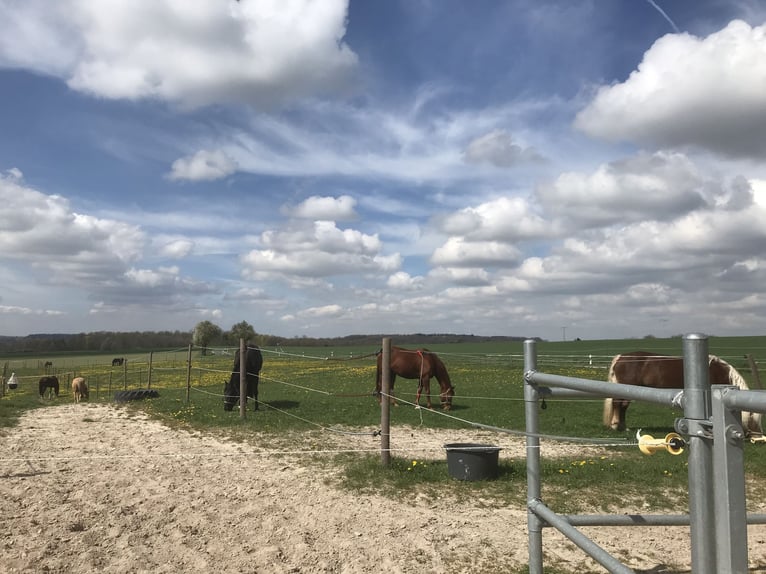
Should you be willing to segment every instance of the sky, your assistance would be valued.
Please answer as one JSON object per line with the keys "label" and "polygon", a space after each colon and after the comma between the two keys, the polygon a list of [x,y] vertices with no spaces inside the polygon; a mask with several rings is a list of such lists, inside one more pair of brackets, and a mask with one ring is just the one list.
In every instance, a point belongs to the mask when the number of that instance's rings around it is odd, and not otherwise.
{"label": "sky", "polygon": [[0,0],[0,334],[190,330],[207,320],[226,330],[245,320],[258,332],[289,337],[334,337],[354,334],[449,333],[535,337],[553,340],[665,337],[692,332],[715,336],[765,334],[766,298],[766,3],[756,0],[258,0]]}

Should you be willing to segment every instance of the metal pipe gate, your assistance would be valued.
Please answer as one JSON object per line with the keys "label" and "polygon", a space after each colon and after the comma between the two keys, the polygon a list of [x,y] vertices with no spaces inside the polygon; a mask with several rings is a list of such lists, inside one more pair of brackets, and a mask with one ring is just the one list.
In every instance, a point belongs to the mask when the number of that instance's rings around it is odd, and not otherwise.
{"label": "metal pipe gate", "polygon": [[[683,338],[684,372],[684,389],[655,389],[568,377],[537,372],[536,341],[524,341],[524,357],[528,526],[529,574],[543,574],[543,527],[554,527],[610,572],[621,574],[634,572],[578,530],[576,526],[690,525],[691,569],[695,574],[738,574],[747,572],[747,524],[766,524],[766,514],[747,514],[745,505],[743,431],[738,411],[745,407],[752,412],[766,412],[766,391],[746,391],[723,385],[709,386],[708,339],[705,335],[689,334]],[[559,515],[545,505],[541,497],[540,439],[538,401],[548,397],[589,399],[595,397],[621,398],[654,403],[683,409],[684,417],[676,420],[676,431],[684,436],[688,445],[689,515]]]}

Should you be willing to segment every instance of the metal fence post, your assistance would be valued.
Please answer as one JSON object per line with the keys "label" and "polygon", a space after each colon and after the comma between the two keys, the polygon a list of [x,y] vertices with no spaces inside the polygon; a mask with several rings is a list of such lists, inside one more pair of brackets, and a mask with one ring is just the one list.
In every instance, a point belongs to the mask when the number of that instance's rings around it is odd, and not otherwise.
{"label": "metal fence post", "polygon": [[746,573],[748,569],[748,552],[743,440],[745,436],[741,426],[740,411],[729,410],[723,403],[723,397],[728,392],[737,392],[736,387],[716,386],[712,390],[712,406],[715,509],[715,521],[717,552],[717,573]]}
{"label": "metal fence post", "polygon": [[537,357],[535,340],[524,340],[524,374],[525,380],[524,389],[526,432],[527,503],[528,531],[529,574],[543,574],[543,551],[542,539],[543,521],[531,510],[530,505],[541,499],[540,454],[538,399],[537,387],[528,380],[527,375],[537,369]]}
{"label": "metal fence post", "polygon": [[715,518],[714,509],[712,438],[708,424],[711,411],[711,394],[709,380],[708,338],[704,335],[696,334],[684,335],[683,346],[684,380],[684,416],[689,429],[689,446],[688,469],[691,554],[691,570],[696,574],[716,574]]}

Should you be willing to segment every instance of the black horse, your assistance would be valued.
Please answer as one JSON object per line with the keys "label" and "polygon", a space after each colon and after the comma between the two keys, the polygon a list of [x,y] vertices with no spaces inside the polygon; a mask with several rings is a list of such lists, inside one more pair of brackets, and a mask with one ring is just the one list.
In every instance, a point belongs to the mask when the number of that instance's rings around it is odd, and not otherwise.
{"label": "black horse", "polygon": [[[246,350],[246,382],[247,386],[246,390],[245,405],[248,397],[252,398],[255,401],[254,410],[258,410],[258,393],[259,377],[263,362],[263,357],[258,347],[248,347]],[[226,383],[224,393],[224,411],[231,411],[240,399],[240,351],[236,350],[232,372],[229,381]]]}
{"label": "black horse", "polygon": [[59,379],[55,376],[43,376],[39,381],[39,394],[41,398],[45,398],[46,392],[52,397],[54,392],[56,397],[60,396],[59,395]]}

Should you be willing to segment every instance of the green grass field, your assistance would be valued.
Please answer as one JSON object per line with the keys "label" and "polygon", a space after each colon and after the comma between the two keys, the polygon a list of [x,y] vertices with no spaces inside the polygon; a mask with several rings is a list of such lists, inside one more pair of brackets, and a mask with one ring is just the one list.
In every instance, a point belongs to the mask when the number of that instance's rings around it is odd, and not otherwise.
{"label": "green grass field", "polygon": [[[57,402],[40,400],[35,386],[49,359],[63,384],[58,402],[72,401],[67,382],[74,376],[85,376],[91,388],[91,401],[111,402],[117,390],[152,387],[160,392],[159,398],[130,404],[124,408],[139,408],[170,424],[203,430],[213,429],[243,437],[257,433],[260,441],[271,435],[277,438],[293,432],[305,437],[305,448],[321,448],[322,437],[334,431],[379,428],[381,409],[373,396],[376,348],[324,347],[265,349],[260,396],[264,408],[241,421],[238,410],[224,412],[222,402],[223,385],[231,370],[234,355],[219,353],[203,356],[196,350],[191,354],[191,370],[187,366],[188,349],[148,354],[125,354],[127,366],[111,367],[111,355],[63,355],[51,357],[0,358],[0,365],[21,377],[21,386],[0,398],[0,426],[12,426],[19,413],[29,409],[46,408]],[[610,446],[599,457],[579,456],[544,461],[543,474],[545,501],[562,513],[603,509],[628,497],[643,511],[685,511],[687,484],[686,454],[645,456],[634,446]],[[443,429],[447,438],[450,430],[487,425],[520,433],[525,429],[523,394],[523,347],[520,343],[432,345],[448,368],[457,393],[449,417],[438,411],[416,410],[405,405],[414,399],[416,382],[398,379],[395,390],[405,406],[392,409],[391,424]],[[502,463],[498,480],[466,483],[449,479],[444,453],[435,453],[434,458],[413,467],[412,461],[395,458],[390,468],[382,468],[379,455],[337,456],[330,461],[317,458],[317,464],[340,464],[345,469],[343,483],[354,489],[399,492],[405,489],[464,497],[479,489],[485,498],[500,504],[524,504],[526,478],[524,460]],[[631,441],[638,427],[657,437],[673,430],[674,419],[682,414],[663,407],[633,403],[628,412],[629,433],[616,433],[602,427],[602,400],[581,401],[548,401],[540,414],[541,433],[618,443]],[[681,355],[681,338],[616,341],[577,341],[537,344],[539,371],[604,381],[612,355],[638,349]],[[751,353],[759,362],[766,360],[766,337],[756,338],[710,338],[709,349],[737,367],[749,382],[753,379],[744,356]],[[766,457],[762,456],[763,445],[746,445],[748,497],[762,497]],[[438,405],[438,385],[434,382],[432,391]]]}

